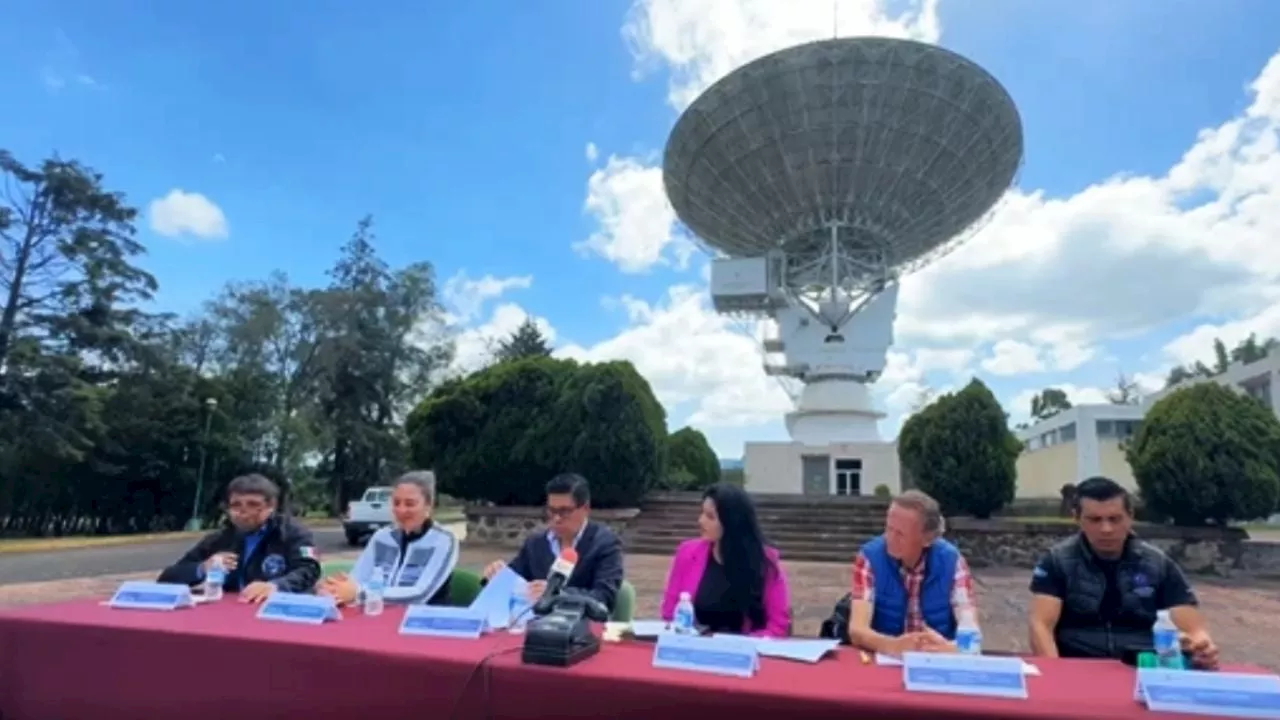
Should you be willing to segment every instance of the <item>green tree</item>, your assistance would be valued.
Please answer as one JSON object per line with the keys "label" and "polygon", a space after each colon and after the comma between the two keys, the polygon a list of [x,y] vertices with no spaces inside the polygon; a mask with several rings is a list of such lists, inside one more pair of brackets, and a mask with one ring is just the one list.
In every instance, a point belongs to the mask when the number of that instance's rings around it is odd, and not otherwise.
{"label": "green tree", "polygon": [[453,358],[452,340],[429,329],[443,327],[442,310],[438,300],[433,268],[429,263],[417,263],[393,272],[375,252],[371,217],[362,219],[330,272],[331,284],[318,299],[323,334],[317,357],[319,417],[329,448],[325,464],[329,475],[333,510],[335,514],[368,486],[381,483],[403,470],[406,453],[403,430],[398,421],[417,399],[427,392]]}
{"label": "green tree", "polygon": [[520,326],[507,338],[500,340],[494,354],[496,359],[501,362],[533,357],[545,357],[550,356],[552,351],[546,338],[532,318],[526,318]]}
{"label": "green tree", "polygon": [[1145,506],[1181,525],[1224,524],[1231,520],[1247,520],[1266,516],[1275,510],[1280,492],[1280,425],[1273,413],[1256,401],[1215,383],[1201,383],[1171,393],[1151,407],[1126,451]]}
{"label": "green tree", "polygon": [[991,392],[981,381],[975,379],[957,393],[944,395],[905,422],[898,439],[899,459],[917,487],[935,498],[946,513],[965,513],[985,519],[1013,500],[1016,487],[1016,459],[1020,452],[1020,444],[1008,427],[1005,413]]}
{"label": "green tree", "polygon": [[1046,388],[1031,399],[1030,411],[1031,417],[1037,420],[1045,420],[1073,406],[1065,392],[1057,388]]}
{"label": "green tree", "polygon": [[721,480],[721,470],[719,460],[702,432],[691,427],[684,427],[668,436],[667,440],[668,460],[667,480],[672,489],[687,490],[701,490]]}
{"label": "green tree", "polygon": [[406,424],[414,464],[435,469],[443,493],[462,499],[487,501],[505,505],[535,505],[542,502],[543,486],[555,474],[573,470],[592,482],[593,504],[602,507],[635,506],[650,487],[655,487],[666,468],[665,413],[646,381],[626,362],[581,365],[573,361],[542,357],[500,363],[440,387],[413,410]]}

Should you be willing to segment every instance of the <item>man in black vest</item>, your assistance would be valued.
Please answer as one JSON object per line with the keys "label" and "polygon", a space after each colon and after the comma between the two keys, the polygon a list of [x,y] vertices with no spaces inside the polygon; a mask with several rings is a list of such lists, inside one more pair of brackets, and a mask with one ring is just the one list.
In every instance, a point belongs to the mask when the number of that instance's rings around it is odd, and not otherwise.
{"label": "man in black vest", "polygon": [[1152,649],[1152,628],[1159,610],[1169,610],[1172,620],[1182,633],[1183,647],[1197,667],[1216,668],[1218,652],[1210,636],[1196,598],[1179,566],[1158,549],[1132,534],[1133,509],[1131,496],[1121,485],[1106,477],[1092,477],[1079,483],[1073,511],[1081,532],[1055,545],[1041,559],[1033,571],[1031,583],[1030,644],[1037,656],[1120,659],[1128,652]]}

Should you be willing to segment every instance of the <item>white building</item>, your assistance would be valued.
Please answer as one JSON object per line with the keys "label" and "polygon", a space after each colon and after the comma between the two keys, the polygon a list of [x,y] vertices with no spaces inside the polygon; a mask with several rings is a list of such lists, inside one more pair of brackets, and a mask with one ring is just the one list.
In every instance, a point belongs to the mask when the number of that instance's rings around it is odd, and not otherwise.
{"label": "white building", "polygon": [[854,496],[874,494],[875,486],[884,484],[892,494],[900,493],[901,483],[896,444],[887,442],[834,443],[822,445],[807,445],[797,442],[755,442],[746,444],[744,460],[744,488],[753,493]]}
{"label": "white building", "polygon": [[1280,352],[1273,353],[1253,363],[1232,363],[1223,373],[1207,378],[1199,377],[1190,379],[1172,387],[1152,394],[1144,399],[1144,405],[1148,407],[1169,394],[1183,388],[1206,382],[1214,382],[1229,386],[1244,394],[1256,398],[1280,417]]}
{"label": "white building", "polygon": [[1018,473],[1017,498],[1039,498],[1060,497],[1061,486],[1096,475],[1110,477],[1131,490],[1136,490],[1136,484],[1120,444],[1135,433],[1148,408],[1169,393],[1204,382],[1216,382],[1255,398],[1280,416],[1280,353],[1273,354],[1256,362],[1231,364],[1225,372],[1208,378],[1194,378],[1146,397],[1140,405],[1084,405],[1074,407],[1017,432],[1026,449],[1017,461]]}
{"label": "white building", "polygon": [[1017,461],[1017,498],[1058,498],[1063,485],[1076,483],[1091,476],[1102,475],[1112,478],[1130,490],[1136,490],[1136,485],[1120,444],[1135,434],[1146,408],[1136,405],[1101,404],[1076,406],[1016,432],[1025,449]]}

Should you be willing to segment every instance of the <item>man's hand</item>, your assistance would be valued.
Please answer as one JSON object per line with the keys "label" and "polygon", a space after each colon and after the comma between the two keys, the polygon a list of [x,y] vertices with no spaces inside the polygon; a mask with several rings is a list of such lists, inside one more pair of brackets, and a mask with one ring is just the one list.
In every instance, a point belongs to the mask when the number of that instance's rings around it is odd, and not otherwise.
{"label": "man's hand", "polygon": [[1206,632],[1201,632],[1190,635],[1183,635],[1181,639],[1182,650],[1191,653],[1191,660],[1194,667],[1206,670],[1214,670],[1218,669],[1219,653],[1218,649]]}
{"label": "man's hand", "polygon": [[545,592],[547,582],[543,580],[530,581],[527,587],[527,595],[530,600],[535,601]]}
{"label": "man's hand", "polygon": [[258,581],[249,584],[242,589],[239,594],[241,602],[257,604],[262,602],[278,588],[270,582]]}
{"label": "man's hand", "polygon": [[322,579],[317,590],[318,594],[332,596],[338,605],[349,605],[354,603],[358,595],[359,589],[357,584],[344,573],[339,573]]}
{"label": "man's hand", "polygon": [[927,627],[924,632],[920,633],[923,637],[921,641],[920,651],[935,653],[953,653],[957,651],[956,645],[931,628]]}
{"label": "man's hand", "polygon": [[490,580],[504,568],[506,567],[506,563],[500,560],[498,561],[494,561],[484,568],[482,575],[485,580]]}
{"label": "man's hand", "polygon": [[202,569],[206,572],[211,568],[215,560],[221,558],[224,567],[228,572],[233,571],[238,567],[238,554],[230,552],[220,552],[212,555],[202,563]]}
{"label": "man's hand", "polygon": [[900,657],[904,652],[914,652],[923,651],[928,641],[927,634],[920,632],[906,633],[893,639],[886,650],[886,654]]}

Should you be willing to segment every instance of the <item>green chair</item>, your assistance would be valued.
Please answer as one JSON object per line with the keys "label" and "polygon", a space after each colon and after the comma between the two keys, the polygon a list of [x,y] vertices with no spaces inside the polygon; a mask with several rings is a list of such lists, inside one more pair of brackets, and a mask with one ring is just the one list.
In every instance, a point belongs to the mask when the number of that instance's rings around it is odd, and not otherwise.
{"label": "green chair", "polygon": [[332,561],[325,561],[321,563],[322,577],[326,577],[341,573],[349,573],[354,565],[354,560],[334,560]]}
{"label": "green chair", "polygon": [[481,589],[481,577],[476,573],[463,569],[455,569],[450,577],[448,605],[455,607],[469,607],[479,594]]}
{"label": "green chair", "polygon": [[613,611],[610,620],[616,622],[624,622],[628,623],[632,621],[634,617],[635,599],[635,588],[629,581],[623,580],[618,591]]}

